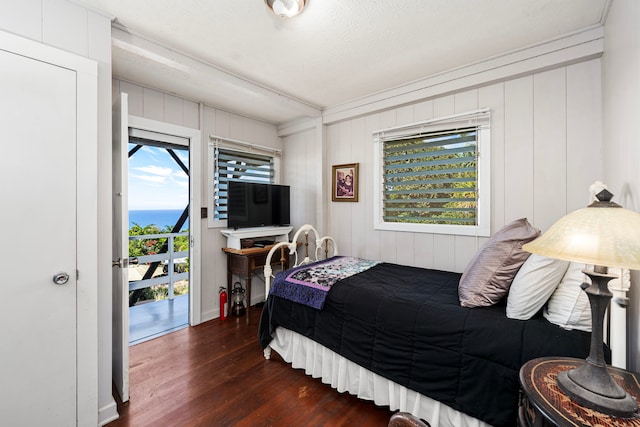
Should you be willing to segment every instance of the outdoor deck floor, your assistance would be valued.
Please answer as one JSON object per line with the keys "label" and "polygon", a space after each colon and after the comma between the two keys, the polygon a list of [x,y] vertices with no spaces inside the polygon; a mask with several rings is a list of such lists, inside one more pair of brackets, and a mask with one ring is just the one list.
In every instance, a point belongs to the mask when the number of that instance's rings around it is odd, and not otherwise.
{"label": "outdoor deck floor", "polygon": [[130,345],[137,344],[186,327],[189,320],[189,294],[175,297],[174,300],[162,300],[134,306],[129,308],[129,329],[130,333],[129,340]]}

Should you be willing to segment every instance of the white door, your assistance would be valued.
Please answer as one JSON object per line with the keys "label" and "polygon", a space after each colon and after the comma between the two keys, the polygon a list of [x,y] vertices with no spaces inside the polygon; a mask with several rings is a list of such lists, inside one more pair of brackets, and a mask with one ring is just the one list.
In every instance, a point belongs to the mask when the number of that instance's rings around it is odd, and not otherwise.
{"label": "white door", "polygon": [[72,70],[0,50],[0,188],[2,236],[0,251],[2,278],[0,285],[3,302],[0,311],[0,404],[1,424],[9,426],[76,426],[77,406],[77,365],[76,256],[76,73]]}
{"label": "white door", "polygon": [[126,93],[122,93],[114,102],[112,123],[113,129],[113,147],[112,151],[113,173],[112,177],[113,199],[113,259],[115,264],[112,275],[113,287],[113,380],[122,402],[129,401],[129,320],[128,297],[129,292],[128,273],[128,196],[127,192],[128,176],[128,98]]}

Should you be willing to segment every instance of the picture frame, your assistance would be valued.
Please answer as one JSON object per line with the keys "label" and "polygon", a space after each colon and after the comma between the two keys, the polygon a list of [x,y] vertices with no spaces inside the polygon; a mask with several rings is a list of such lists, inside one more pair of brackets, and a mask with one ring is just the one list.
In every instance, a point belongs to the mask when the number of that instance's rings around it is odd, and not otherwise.
{"label": "picture frame", "polygon": [[332,201],[337,202],[358,202],[359,172],[359,163],[351,163],[347,164],[332,165]]}

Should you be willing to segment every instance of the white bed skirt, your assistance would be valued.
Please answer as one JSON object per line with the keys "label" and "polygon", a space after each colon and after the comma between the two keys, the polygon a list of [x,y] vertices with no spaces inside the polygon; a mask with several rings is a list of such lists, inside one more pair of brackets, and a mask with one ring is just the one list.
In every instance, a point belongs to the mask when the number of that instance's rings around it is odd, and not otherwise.
{"label": "white bed skirt", "polygon": [[389,407],[392,411],[397,410],[410,413],[429,422],[432,427],[490,427],[489,424],[455,410],[444,404],[399,385],[352,362],[310,339],[297,333],[279,326],[275,331],[274,338],[270,345],[286,362],[291,363],[293,368],[304,369],[306,374],[316,378],[340,392],[347,392],[362,399],[373,401],[376,405]]}

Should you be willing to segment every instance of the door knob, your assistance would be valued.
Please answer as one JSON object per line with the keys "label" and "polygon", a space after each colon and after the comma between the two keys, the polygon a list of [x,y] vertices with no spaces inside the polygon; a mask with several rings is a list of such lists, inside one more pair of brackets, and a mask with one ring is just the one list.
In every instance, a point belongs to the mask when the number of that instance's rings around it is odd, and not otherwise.
{"label": "door knob", "polygon": [[69,279],[69,275],[67,273],[63,272],[57,274],[53,276],[53,282],[58,285],[63,285],[67,283]]}

